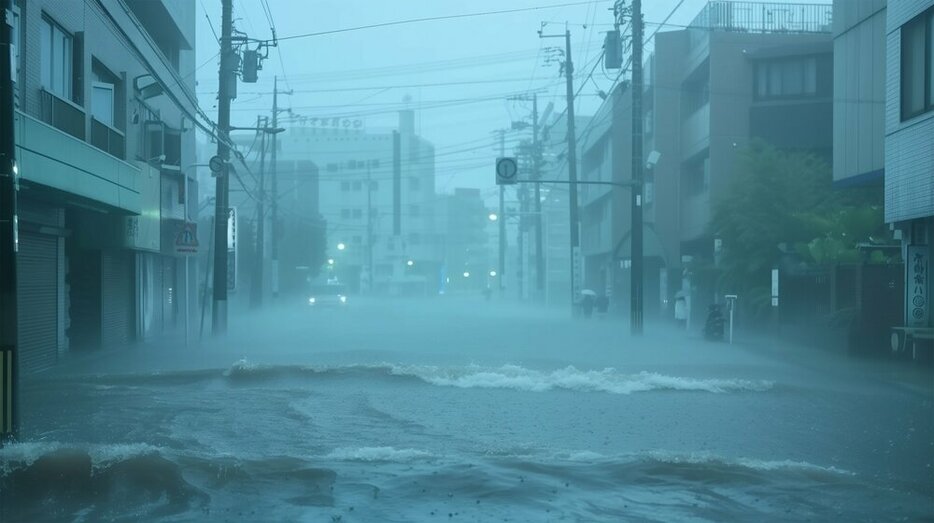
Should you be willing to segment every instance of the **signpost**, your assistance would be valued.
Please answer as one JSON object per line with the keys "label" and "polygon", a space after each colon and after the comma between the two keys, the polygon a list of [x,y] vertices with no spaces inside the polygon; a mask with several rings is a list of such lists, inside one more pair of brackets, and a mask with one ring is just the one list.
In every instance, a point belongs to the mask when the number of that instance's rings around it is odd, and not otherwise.
{"label": "signpost", "polygon": [[175,244],[175,253],[182,256],[192,256],[197,255],[199,246],[197,235],[196,224],[191,222],[182,224],[176,237]]}
{"label": "signpost", "polygon": [[907,249],[907,276],[905,298],[906,296],[906,313],[907,325],[911,327],[923,327],[927,326],[930,313],[930,299],[928,295],[928,289],[930,274],[930,262],[927,245],[909,245]]}
{"label": "signpost", "polygon": [[496,159],[496,181],[497,185],[513,185],[517,183],[518,166],[516,158],[512,157],[501,157]]}
{"label": "signpost", "polygon": [[228,291],[235,291],[237,280],[237,210],[235,206],[229,209],[227,232],[228,230],[227,241],[227,248],[228,252],[227,261],[227,287]]}

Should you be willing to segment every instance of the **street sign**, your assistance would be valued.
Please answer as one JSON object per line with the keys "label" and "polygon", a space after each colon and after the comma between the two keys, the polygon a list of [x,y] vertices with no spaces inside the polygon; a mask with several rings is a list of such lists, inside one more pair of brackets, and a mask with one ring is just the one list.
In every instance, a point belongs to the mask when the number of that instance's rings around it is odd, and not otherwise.
{"label": "street sign", "polygon": [[228,221],[228,232],[227,245],[228,249],[227,264],[227,285],[228,291],[233,292],[237,290],[237,271],[238,267],[237,260],[237,208],[232,206],[229,210]]}
{"label": "street sign", "polygon": [[176,254],[186,256],[197,255],[199,244],[197,237],[196,223],[184,223],[181,227],[175,241],[175,250]]}
{"label": "street sign", "polygon": [[907,253],[906,290],[905,294],[907,313],[907,325],[921,327],[927,325],[930,312],[930,300],[928,296],[928,290],[930,263],[926,245],[908,245]]}
{"label": "street sign", "polygon": [[497,185],[509,185],[517,183],[518,166],[516,158],[512,157],[501,157],[496,159],[496,181]]}
{"label": "street sign", "polygon": [[215,155],[209,161],[209,167],[214,177],[220,176],[224,173],[225,163],[223,159],[219,156]]}

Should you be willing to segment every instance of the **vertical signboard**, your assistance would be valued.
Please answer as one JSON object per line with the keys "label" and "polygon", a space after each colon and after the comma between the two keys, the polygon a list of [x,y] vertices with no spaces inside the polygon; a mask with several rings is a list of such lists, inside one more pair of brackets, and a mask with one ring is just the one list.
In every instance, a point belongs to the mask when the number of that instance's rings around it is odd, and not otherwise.
{"label": "vertical signboard", "polygon": [[907,260],[906,275],[907,279],[905,288],[907,320],[907,326],[922,327],[927,326],[930,314],[930,299],[928,295],[930,280],[930,257],[927,245],[909,245],[907,249]]}
{"label": "vertical signboard", "polygon": [[228,291],[232,292],[236,291],[237,275],[237,211],[236,207],[229,208],[228,223],[228,231],[227,246],[228,250],[227,263],[227,285]]}

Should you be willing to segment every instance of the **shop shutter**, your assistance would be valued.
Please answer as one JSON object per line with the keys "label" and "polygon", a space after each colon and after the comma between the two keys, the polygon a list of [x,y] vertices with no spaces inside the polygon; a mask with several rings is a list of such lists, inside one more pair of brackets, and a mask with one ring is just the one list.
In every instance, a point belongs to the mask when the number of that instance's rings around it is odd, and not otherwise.
{"label": "shop shutter", "polygon": [[26,233],[21,233],[19,237],[19,249],[17,259],[18,322],[19,333],[20,367],[24,374],[32,373],[52,367],[57,361],[59,327],[58,322],[58,241],[57,237]]}
{"label": "shop shutter", "polygon": [[102,346],[107,348],[124,346],[131,338],[131,327],[133,323],[133,311],[131,295],[132,271],[129,254],[122,251],[103,251],[102,256],[101,267],[102,327]]}

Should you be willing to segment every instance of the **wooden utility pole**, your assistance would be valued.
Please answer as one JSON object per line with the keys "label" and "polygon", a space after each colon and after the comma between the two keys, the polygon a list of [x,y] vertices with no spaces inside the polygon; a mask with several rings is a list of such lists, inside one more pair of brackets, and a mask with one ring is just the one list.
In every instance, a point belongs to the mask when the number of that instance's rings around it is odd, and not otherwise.
{"label": "wooden utility pole", "polygon": [[631,335],[638,336],[643,333],[643,274],[644,270],[643,247],[643,124],[642,116],[643,78],[642,58],[643,50],[643,23],[641,11],[641,0],[633,0],[632,5],[632,164],[632,179],[634,183],[631,193],[631,274]]}
{"label": "wooden utility pole", "polygon": [[15,159],[13,71],[12,34],[12,0],[5,0],[0,4],[4,17],[0,22],[0,447],[4,440],[14,440],[19,433],[18,340],[18,307],[16,263],[17,259],[17,202],[18,172]]}
{"label": "wooden utility pole", "polygon": [[224,335],[227,329],[228,282],[228,251],[229,179],[230,174],[229,159],[230,154],[229,145],[230,107],[234,84],[237,80],[234,66],[237,60],[232,45],[232,0],[222,0],[222,32],[220,46],[219,89],[218,94],[217,155],[226,167],[216,176],[215,230],[212,325],[214,335]]}

